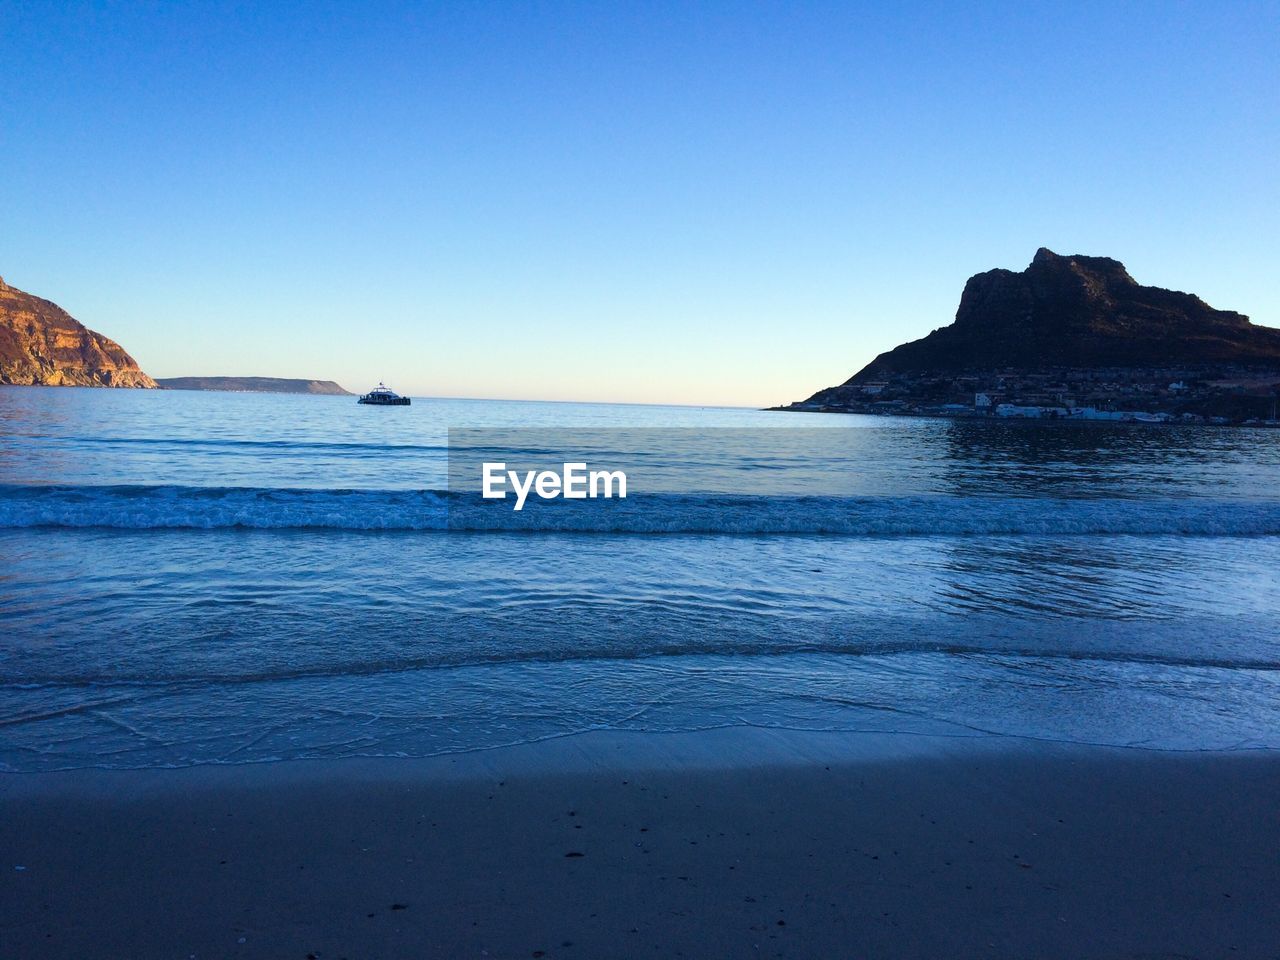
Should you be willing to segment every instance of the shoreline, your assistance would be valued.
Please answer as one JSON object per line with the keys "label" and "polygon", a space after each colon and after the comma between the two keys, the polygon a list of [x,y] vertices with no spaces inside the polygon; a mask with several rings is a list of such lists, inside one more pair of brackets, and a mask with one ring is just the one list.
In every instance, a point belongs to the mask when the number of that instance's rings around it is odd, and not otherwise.
{"label": "shoreline", "polygon": [[173,766],[92,767],[40,770],[0,770],[0,802],[66,798],[124,799],[261,785],[278,786],[340,780],[352,783],[480,783],[506,776],[563,777],[611,776],[615,773],[697,775],[764,769],[783,771],[820,767],[923,762],[970,762],[1014,757],[1071,758],[1084,754],[1225,761],[1251,757],[1280,762],[1280,747],[1191,748],[1120,744],[985,731],[945,732],[939,729],[817,729],[765,726],[744,723],[671,730],[594,729],[572,731],[529,740],[417,755],[356,754],[334,757],[304,757],[187,763]]}
{"label": "shoreline", "polygon": [[1280,795],[1280,752],[1184,753],[1009,740],[824,734],[730,728],[696,734],[589,734],[475,754],[419,760],[338,760],[136,771],[91,770],[0,776],[0,924],[0,938],[17,957],[248,957],[598,957],[669,956],[1084,957],[1117,955],[1274,956],[1280,945],[1270,921],[1280,877],[1275,797]]}
{"label": "shoreline", "polygon": [[871,417],[925,419],[1002,423],[1029,423],[1084,424],[1099,426],[1147,427],[1168,428],[1174,427],[1228,429],[1241,428],[1280,429],[1280,421],[1239,422],[1217,423],[1207,421],[1193,422],[1122,419],[1096,419],[1080,417],[1065,417],[995,416],[964,412],[890,411],[825,408],[805,409],[789,406],[760,407],[762,412],[782,412],[786,413],[851,415]]}

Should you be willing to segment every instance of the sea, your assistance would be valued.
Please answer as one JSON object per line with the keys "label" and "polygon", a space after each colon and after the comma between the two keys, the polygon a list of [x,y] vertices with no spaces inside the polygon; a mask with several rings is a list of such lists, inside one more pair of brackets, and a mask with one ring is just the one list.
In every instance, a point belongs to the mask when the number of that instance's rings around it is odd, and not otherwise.
{"label": "sea", "polygon": [[[1280,749],[1280,431],[1222,427],[892,418],[711,408],[414,398],[412,407],[360,407],[352,397],[0,387],[0,772],[148,768],[350,757],[421,757],[468,753],[604,730],[659,734],[740,727],[876,736],[1079,743],[1174,751]],[[521,512],[470,487],[478,462],[557,464],[572,457],[603,467],[627,467],[627,498],[532,501]]]}

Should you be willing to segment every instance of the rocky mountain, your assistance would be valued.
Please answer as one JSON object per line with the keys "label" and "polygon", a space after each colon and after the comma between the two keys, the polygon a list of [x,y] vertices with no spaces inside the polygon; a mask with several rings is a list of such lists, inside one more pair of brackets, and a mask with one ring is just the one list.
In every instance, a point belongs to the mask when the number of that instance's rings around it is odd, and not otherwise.
{"label": "rocky mountain", "polygon": [[328,395],[353,395],[334,381],[277,378],[269,377],[242,377],[214,376],[210,377],[189,377],[161,378],[155,382],[163,389],[213,391],[307,394]]}
{"label": "rocky mountain", "polygon": [[108,338],[87,328],[55,304],[7,285],[0,278],[0,384],[126,387],[155,388],[156,384],[121,346]]}
{"label": "rocky mountain", "polygon": [[971,276],[964,289],[954,323],[878,356],[846,383],[853,385],[900,375],[963,373],[1007,368],[1021,371],[1058,368],[1149,367],[1224,365],[1280,367],[1280,329],[1254,326],[1243,314],[1214,309],[1194,295],[1138,284],[1118,260],[1080,255],[1062,256],[1042,247],[1024,272],[997,269]]}

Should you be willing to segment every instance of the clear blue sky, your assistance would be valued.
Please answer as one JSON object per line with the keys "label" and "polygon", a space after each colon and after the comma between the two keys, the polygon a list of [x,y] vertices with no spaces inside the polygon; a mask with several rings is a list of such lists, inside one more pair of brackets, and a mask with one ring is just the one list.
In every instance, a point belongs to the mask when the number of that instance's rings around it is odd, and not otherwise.
{"label": "clear blue sky", "polygon": [[324,377],[361,390],[380,379],[412,394],[758,405],[793,400],[846,378],[877,353],[951,321],[965,278],[988,267],[1024,268],[1038,247],[1121,258],[1139,281],[1195,291],[1211,303],[1280,327],[1280,5],[1273,3],[992,4],[592,3],[0,3],[0,276],[58,303],[127,347],[152,375],[216,374]]}

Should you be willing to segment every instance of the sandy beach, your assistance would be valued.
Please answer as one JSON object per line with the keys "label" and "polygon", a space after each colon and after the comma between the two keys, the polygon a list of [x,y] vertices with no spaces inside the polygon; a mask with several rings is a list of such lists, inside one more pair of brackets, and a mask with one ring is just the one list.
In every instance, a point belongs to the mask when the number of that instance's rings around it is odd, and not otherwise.
{"label": "sandy beach", "polygon": [[4,957],[262,958],[480,957],[1274,957],[1279,955],[1280,763],[1274,753],[1172,753],[1048,744],[894,738],[873,743],[828,736],[730,730],[667,737],[599,734],[460,757],[21,775],[0,777],[0,918]]}

